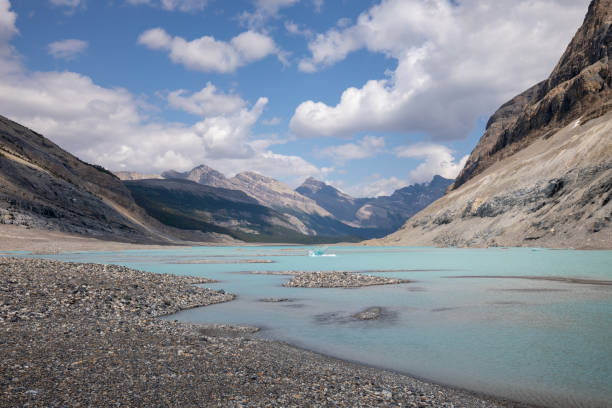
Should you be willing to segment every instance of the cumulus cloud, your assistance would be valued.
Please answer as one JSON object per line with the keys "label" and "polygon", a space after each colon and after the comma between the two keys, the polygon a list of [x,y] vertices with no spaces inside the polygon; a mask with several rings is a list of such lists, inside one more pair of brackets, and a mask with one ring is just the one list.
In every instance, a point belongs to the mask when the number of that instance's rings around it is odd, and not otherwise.
{"label": "cumulus cloud", "polygon": [[237,95],[220,92],[217,89],[212,83],[208,82],[204,88],[198,92],[193,93],[189,95],[188,91],[182,89],[170,92],[168,96],[168,102],[171,107],[180,109],[193,114],[203,116],[211,116],[235,113],[245,106],[245,102],[241,97]]}
{"label": "cumulus cloud", "polygon": [[396,156],[402,158],[412,158],[423,159],[425,160],[409,173],[409,180],[413,183],[420,183],[430,181],[436,174],[446,178],[453,179],[458,175],[459,171],[463,168],[468,157],[467,155],[457,161],[453,155],[453,151],[446,146],[435,144],[416,144],[411,146],[403,146],[395,149]]}
{"label": "cumulus cloud", "polygon": [[19,71],[21,68],[19,58],[17,54],[11,46],[10,41],[14,35],[18,33],[15,23],[17,17],[16,13],[11,10],[11,5],[9,0],[0,0],[0,75],[3,75]]}
{"label": "cumulus cloud", "polygon": [[11,11],[11,5],[9,0],[0,0],[0,45],[8,45],[8,41],[17,33],[15,23],[17,16],[15,12]]}
{"label": "cumulus cloud", "polygon": [[359,16],[355,24],[335,27],[314,37],[309,44],[310,56],[299,61],[299,70],[313,72],[339,62],[355,51],[363,49],[382,54],[397,61],[396,69],[380,79],[372,79],[360,87],[350,87],[342,93],[339,103],[334,106],[310,100],[298,105],[290,123],[291,131],[299,137],[341,136],[349,137],[362,131],[425,132],[435,140],[457,139],[467,135],[478,117],[491,112],[504,101],[547,76],[582,20],[589,0],[499,0],[492,6],[488,0],[466,0],[459,2],[444,0],[384,0]]}
{"label": "cumulus cloud", "polygon": [[[297,156],[287,156],[274,153],[269,148],[279,141],[259,138],[252,134],[251,128],[260,118],[267,103],[267,98],[259,98],[252,106],[238,96],[220,91],[210,82],[199,92],[191,93],[181,90],[168,93],[169,105],[201,116],[195,124],[175,123],[149,119],[146,104],[124,88],[109,88],[98,85],[87,76],[72,72],[31,72],[15,62],[10,69],[6,69],[6,59],[2,59],[0,74],[0,113],[43,134],[81,159],[115,170],[131,170],[153,173],[169,169],[186,170],[204,162],[227,173],[252,170],[283,179],[325,174],[326,170],[319,168]],[[17,31],[15,27],[16,16],[7,0],[0,0],[0,54],[16,58],[9,41]]]}
{"label": "cumulus cloud", "polygon": [[254,170],[270,176],[284,179],[309,175],[321,175],[323,170],[297,156],[287,156],[274,153],[268,147],[274,143],[255,138],[250,130],[260,117],[267,102],[267,98],[261,98],[251,107],[244,101],[225,111],[208,110],[194,95],[205,94],[215,87],[209,85],[196,94],[179,96],[185,99],[193,98],[192,105],[186,104],[184,109],[210,114],[192,125],[147,120],[146,114],[141,111],[139,100],[127,90],[119,88],[106,88],[95,84],[89,77],[70,72],[42,72],[0,75],[0,109],[6,116],[43,134],[64,148],[86,161],[100,164],[112,170],[132,170],[155,173],[169,169],[186,170],[204,162],[227,173],[249,170]]}
{"label": "cumulus cloud", "polygon": [[290,20],[286,20],[284,23],[284,26],[287,32],[293,35],[302,36],[308,39],[312,38],[314,34],[313,33],[310,29],[303,27],[301,27],[296,23]]}
{"label": "cumulus cloud", "polygon": [[160,7],[166,10],[170,11],[179,10],[177,11],[187,12],[202,11],[207,5],[209,0],[126,0],[128,4],[137,5],[141,5],[143,4],[156,7]]}
{"label": "cumulus cloud", "polygon": [[265,27],[265,23],[271,18],[278,18],[280,9],[290,7],[298,3],[301,0],[253,0],[255,10],[251,12],[245,10],[239,17],[241,23],[253,29],[262,29]]}
{"label": "cumulus cloud", "polygon": [[64,39],[66,40],[57,41],[53,42],[48,45],[48,51],[50,55],[57,59],[71,60],[75,59],[78,55],[83,53],[88,47],[88,42],[82,40],[74,39]]}
{"label": "cumulus cloud", "polygon": [[342,164],[350,160],[361,159],[374,156],[385,148],[385,141],[383,137],[369,136],[362,137],[362,139],[355,143],[351,143],[335,146],[331,146],[321,150],[320,155],[331,158],[338,164]]}
{"label": "cumulus cloud", "polygon": [[161,28],[154,28],[144,32],[139,36],[138,43],[146,46],[151,49],[168,51],[171,59],[174,63],[182,64],[188,69],[205,72],[215,72],[226,73],[235,71],[237,68],[262,59],[274,53],[283,61],[282,55],[272,38],[265,34],[249,30],[242,33],[233,38],[228,42],[220,41],[211,36],[205,36],[189,41],[177,36],[173,37]]}

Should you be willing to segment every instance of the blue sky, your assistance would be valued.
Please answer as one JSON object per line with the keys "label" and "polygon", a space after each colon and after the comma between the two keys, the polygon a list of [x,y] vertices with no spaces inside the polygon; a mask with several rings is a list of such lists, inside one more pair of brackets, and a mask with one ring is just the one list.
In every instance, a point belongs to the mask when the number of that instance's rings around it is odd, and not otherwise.
{"label": "blue sky", "polygon": [[390,0],[374,1],[352,0],[0,0],[0,113],[35,129],[77,156],[110,169],[158,173],[168,169],[185,170],[203,163],[230,175],[250,169],[297,186],[309,175],[327,181],[355,196],[384,194],[406,185],[430,180],[436,173],[453,178],[482,133],[489,115],[503,102],[547,76],[583,19],[589,0],[463,0]]}

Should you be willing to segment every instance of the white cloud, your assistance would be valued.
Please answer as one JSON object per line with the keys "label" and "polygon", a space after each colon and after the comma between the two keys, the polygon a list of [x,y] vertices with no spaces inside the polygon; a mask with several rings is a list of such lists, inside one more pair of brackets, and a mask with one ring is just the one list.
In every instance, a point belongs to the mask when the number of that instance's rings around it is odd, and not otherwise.
{"label": "white cloud", "polygon": [[289,126],[293,133],[301,137],[336,136],[349,137],[361,131],[425,132],[435,140],[457,139],[467,136],[479,116],[489,113],[506,100],[546,77],[579,26],[590,0],[498,0],[493,7],[488,0],[465,0],[454,4],[447,0],[385,0],[361,14],[353,25],[335,27],[323,34],[316,35],[309,44],[310,57],[301,60],[298,67],[305,72],[313,72],[341,61],[354,51],[364,48],[375,53],[380,53],[397,61],[397,68],[385,78],[367,81],[363,86],[349,88],[343,92],[337,105],[331,106],[321,102],[305,101],[297,107]]}
{"label": "white cloud", "polygon": [[265,27],[265,23],[271,18],[278,18],[279,9],[290,7],[298,3],[301,0],[254,0],[255,11],[251,12],[245,11],[239,16],[241,23],[253,29],[262,29]]}
{"label": "white cloud", "polygon": [[51,4],[55,5],[56,6],[60,6],[73,7],[73,8],[77,7],[81,4],[81,0],[50,0]]}
{"label": "white cloud", "polygon": [[302,28],[296,23],[292,21],[288,20],[284,21],[284,26],[288,33],[305,37],[306,38],[310,38],[314,35],[313,34],[311,30],[306,28]]}
{"label": "white cloud", "polygon": [[[30,72],[16,63],[6,70],[7,62],[3,59],[0,68],[0,111],[3,115],[43,134],[62,147],[86,161],[102,165],[112,170],[131,170],[155,173],[169,169],[186,170],[202,163],[208,163],[226,172],[237,172],[251,169],[283,179],[324,174],[325,169],[320,169],[297,156],[285,156],[270,151],[270,147],[283,141],[255,138],[250,129],[259,119],[267,103],[267,98],[259,98],[252,107],[238,96],[221,92],[208,82],[201,91],[190,94],[181,90],[168,93],[169,104],[202,116],[194,125],[151,120],[145,111],[147,104],[123,88],[107,88],[97,85],[88,77],[74,72]],[[15,23],[16,16],[7,0],[0,0],[0,54],[16,59],[9,42],[16,32]]]}
{"label": "white cloud", "polygon": [[227,173],[253,170],[290,182],[301,179],[306,175],[322,176],[331,170],[317,167],[298,156],[287,156],[272,152],[269,147],[285,141],[272,138],[256,138],[250,129],[259,119],[267,103],[267,98],[259,98],[252,107],[238,96],[221,92],[208,82],[201,91],[191,94],[181,90],[168,93],[169,105],[205,116],[193,125],[150,120],[147,114],[148,104],[122,88],[107,88],[97,85],[88,77],[74,72],[31,72],[20,65],[16,54],[10,45],[10,40],[17,31],[15,26],[16,14],[11,11],[9,0],[0,0],[0,87],[0,112],[7,117],[41,133],[83,160],[114,170],[132,170],[150,173],[160,172],[168,169],[187,170],[201,163],[207,163]]}
{"label": "white cloud", "polygon": [[11,10],[11,5],[9,0],[0,0],[0,75],[4,75],[17,72],[21,69],[20,61],[19,57],[10,44],[12,37],[18,33],[18,31],[15,24],[17,17],[16,13]]}
{"label": "white cloud", "polygon": [[[258,121],[267,102],[267,98],[261,98],[250,108],[243,102],[223,111],[207,110],[195,96],[203,92],[179,96],[195,104],[185,106],[186,110],[206,111],[209,115],[192,125],[147,120],[140,108],[142,104],[127,90],[119,88],[106,88],[96,85],[89,77],[69,72],[23,72],[16,74],[0,75],[0,111],[9,118],[41,133],[83,160],[99,164],[114,170],[131,170],[155,173],[170,169],[187,170],[201,163],[206,163],[226,173],[253,170],[288,181],[310,175],[319,176],[326,172],[298,156],[276,154],[269,147],[278,142],[255,138],[251,131],[252,126]],[[204,94],[215,88],[211,84],[203,89]],[[213,96],[229,96],[218,92],[212,92]]]}
{"label": "white cloud", "polygon": [[403,146],[395,149],[396,156],[402,158],[409,158],[426,159],[409,173],[409,180],[413,183],[429,182],[436,174],[446,178],[454,179],[462,168],[463,168],[468,157],[467,155],[457,161],[453,155],[453,151],[446,146],[435,144],[417,144],[410,146]]}
{"label": "white cloud", "polygon": [[400,178],[392,176],[387,178],[377,174],[372,175],[359,183],[349,186],[340,181],[331,181],[329,183],[340,187],[349,194],[355,197],[375,197],[385,195],[390,195],[396,190],[417,183],[426,183],[431,181],[436,174],[446,178],[454,179],[465,164],[468,157],[467,155],[458,160],[454,156],[452,150],[445,146],[436,144],[425,144],[421,143],[408,146],[402,146],[394,149],[394,154],[400,158],[406,158],[423,159],[423,162],[418,165],[415,169],[409,172],[407,178]]}
{"label": "white cloud", "polygon": [[207,155],[222,158],[245,158],[252,157],[254,152],[251,146],[247,143],[250,132],[250,128],[254,125],[261,115],[269,99],[261,97],[250,111],[246,107],[239,111],[226,115],[210,116],[194,125],[194,129],[203,142]]}
{"label": "white cloud", "polygon": [[320,155],[331,158],[338,164],[342,164],[345,162],[350,160],[361,159],[374,156],[383,150],[385,146],[385,141],[383,137],[369,136],[362,137],[362,139],[355,143],[349,143],[341,145],[328,147],[320,151]]}
{"label": "white cloud", "polygon": [[202,11],[207,5],[209,0],[126,0],[128,4],[135,5],[141,5],[143,4],[156,7],[160,7],[166,10],[170,11],[179,10],[177,11],[187,12]]}
{"label": "white cloud", "polygon": [[262,120],[262,124],[266,126],[273,126],[277,125],[281,123],[281,119],[280,118],[275,116],[269,119],[266,119]]}
{"label": "white cloud", "polygon": [[170,92],[168,96],[168,102],[171,107],[180,109],[193,114],[203,116],[209,116],[229,114],[235,113],[245,106],[245,102],[240,96],[232,94],[226,94],[218,91],[212,83],[208,82],[202,90],[188,95],[188,91],[182,89]]}
{"label": "white cloud", "polygon": [[269,15],[273,15],[277,13],[281,8],[285,8],[290,7],[294,5],[301,0],[255,0],[254,2],[257,9]]}
{"label": "white cloud", "polygon": [[8,43],[8,41],[13,35],[17,33],[17,30],[15,26],[15,23],[17,16],[15,12],[11,11],[11,5],[9,0],[0,0],[0,43],[4,44]]}
{"label": "white cloud", "polygon": [[242,33],[233,38],[228,42],[220,41],[210,36],[204,36],[200,38],[188,41],[181,37],[172,37],[164,30],[160,28],[154,28],[144,32],[139,36],[138,43],[142,44],[151,49],[164,50],[169,51],[169,56],[174,63],[179,63],[192,70],[207,72],[215,72],[226,73],[235,71],[237,68],[262,59],[274,53],[283,61],[282,53],[278,49],[273,39],[265,34],[249,30]]}
{"label": "white cloud", "polygon": [[64,39],[66,40],[57,41],[53,42],[48,45],[48,51],[50,55],[57,59],[61,59],[70,60],[75,59],[78,55],[83,53],[88,47],[88,42],[82,40],[74,39]]}
{"label": "white cloud", "polygon": [[[396,190],[405,187],[411,184],[408,180],[405,180],[395,177],[384,178],[379,175],[375,175],[357,184],[350,186],[346,186],[342,190],[354,197],[374,197],[391,195]],[[332,182],[329,184],[334,184],[342,186],[345,183],[336,182]]]}

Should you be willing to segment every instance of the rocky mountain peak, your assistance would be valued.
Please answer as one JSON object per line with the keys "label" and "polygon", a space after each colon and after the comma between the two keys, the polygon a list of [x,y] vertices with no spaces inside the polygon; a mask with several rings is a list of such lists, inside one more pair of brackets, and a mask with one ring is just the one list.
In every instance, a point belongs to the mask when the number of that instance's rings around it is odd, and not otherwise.
{"label": "rocky mountain peak", "polygon": [[484,134],[468,159],[465,166],[456,179],[452,189],[457,188],[495,163],[518,152],[542,137],[548,137],[575,120],[577,124],[583,124],[590,120],[601,116],[612,109],[612,70],[610,65],[612,54],[612,0],[593,0],[584,21],[549,77],[501,106],[490,119]]}
{"label": "rocky mountain peak", "polygon": [[584,20],[583,24],[577,32],[551,74],[547,82],[548,89],[551,89],[563,82],[571,79],[577,76],[585,68],[603,59],[609,58],[612,53],[612,31],[610,27],[612,24],[612,0],[595,0],[590,5]]}
{"label": "rocky mountain peak", "polygon": [[309,177],[295,190],[301,193],[308,192],[307,196],[321,192],[325,190],[328,194],[330,193],[339,196],[346,196],[346,195],[333,187],[323,182],[312,177]]}
{"label": "rocky mountain peak", "polygon": [[206,165],[202,164],[187,172],[179,172],[172,170],[167,171],[162,173],[162,177],[168,179],[186,179],[208,186],[232,189],[232,184],[222,173]]}

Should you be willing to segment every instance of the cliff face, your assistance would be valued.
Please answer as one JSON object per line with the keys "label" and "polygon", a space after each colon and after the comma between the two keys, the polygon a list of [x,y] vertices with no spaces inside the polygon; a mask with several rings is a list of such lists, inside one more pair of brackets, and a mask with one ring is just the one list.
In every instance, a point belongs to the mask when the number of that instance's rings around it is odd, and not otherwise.
{"label": "cliff face", "polygon": [[591,3],[583,24],[574,37],[548,79],[543,81],[509,101],[490,117],[484,134],[470,156],[465,166],[456,179],[453,188],[457,188],[495,163],[521,150],[540,137],[548,137],[570,123],[579,120],[583,123],[593,118],[601,116],[612,108],[612,73],[610,65],[612,50],[612,0],[596,0]]}
{"label": "cliff face", "polygon": [[311,177],[305,180],[306,181],[295,190],[299,193],[314,200],[317,204],[331,213],[339,220],[348,221],[352,220],[356,212],[361,205],[361,201],[350,196],[325,183]]}
{"label": "cliff face", "polygon": [[612,0],[594,0],[590,6],[584,22],[548,79],[527,90],[502,106],[490,119],[484,134],[449,192],[410,220],[397,232],[380,241],[385,244],[459,246],[487,246],[491,245],[593,248],[612,248],[612,74],[610,64],[612,52]]}

